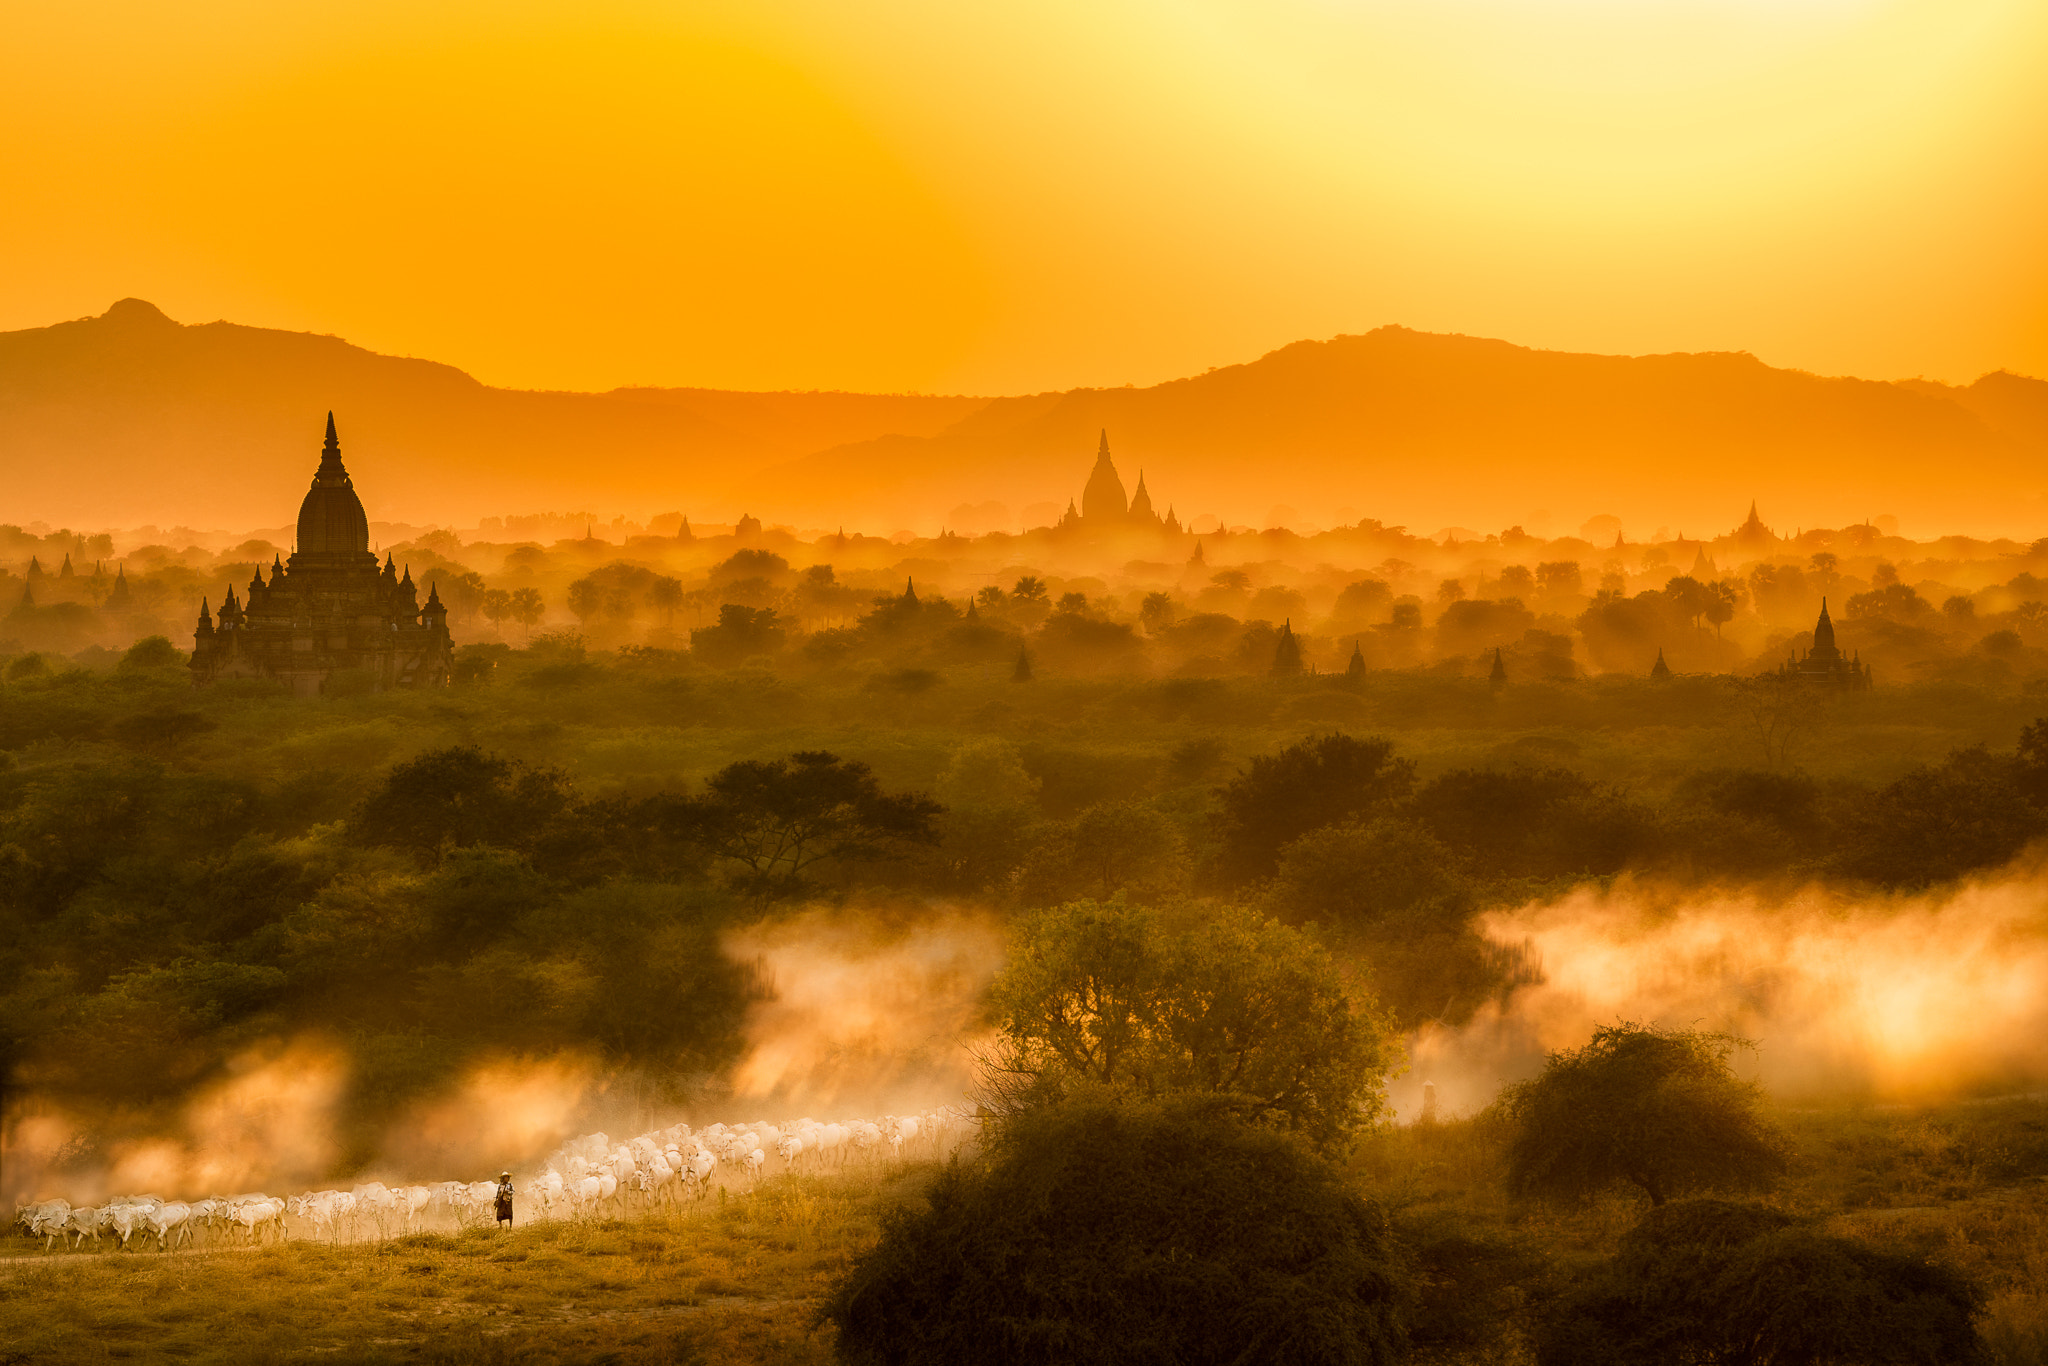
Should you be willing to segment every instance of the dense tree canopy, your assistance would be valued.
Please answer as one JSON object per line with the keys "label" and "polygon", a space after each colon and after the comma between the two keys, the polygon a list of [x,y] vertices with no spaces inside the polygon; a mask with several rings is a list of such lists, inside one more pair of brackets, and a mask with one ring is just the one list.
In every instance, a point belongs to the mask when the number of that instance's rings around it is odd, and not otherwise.
{"label": "dense tree canopy", "polygon": [[1406,797],[1414,784],[1414,762],[1395,757],[1392,744],[1384,739],[1361,740],[1342,734],[1330,734],[1307,740],[1273,754],[1257,756],[1219,792],[1223,868],[1240,880],[1270,875],[1283,846],[1313,828],[1366,815]]}

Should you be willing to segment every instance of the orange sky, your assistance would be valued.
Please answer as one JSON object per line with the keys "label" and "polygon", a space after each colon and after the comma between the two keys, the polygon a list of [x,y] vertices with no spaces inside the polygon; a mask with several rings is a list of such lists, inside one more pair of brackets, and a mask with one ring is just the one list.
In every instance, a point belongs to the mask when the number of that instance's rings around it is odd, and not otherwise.
{"label": "orange sky", "polygon": [[2048,5],[2032,0],[870,0],[432,4],[419,0],[0,1],[0,329],[41,325],[139,294],[186,322],[216,318],[339,334],[378,350],[446,359],[496,384],[585,388],[641,383],[999,392],[1157,380],[1247,358],[1283,342],[1396,322],[1551,347],[1619,352],[1731,349],[1826,373],[1966,379],[2000,366],[2048,376]]}

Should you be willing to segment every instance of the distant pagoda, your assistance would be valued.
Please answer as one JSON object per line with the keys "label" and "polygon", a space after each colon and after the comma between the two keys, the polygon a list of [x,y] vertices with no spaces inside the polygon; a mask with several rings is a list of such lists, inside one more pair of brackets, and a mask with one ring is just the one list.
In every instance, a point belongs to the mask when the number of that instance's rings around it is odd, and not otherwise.
{"label": "distant pagoda", "polygon": [[422,605],[408,567],[402,578],[388,555],[381,568],[370,550],[367,517],[342,461],[333,415],[329,413],[321,461],[298,515],[296,548],[286,564],[275,558],[268,583],[258,567],[242,601],[231,588],[216,617],[201,603],[191,667],[195,684],[240,677],[266,678],[287,684],[297,696],[319,695],[338,671],[364,671],[373,690],[447,685],[453,646],[435,585]]}
{"label": "distant pagoda", "polygon": [[1089,532],[1137,530],[1178,534],[1182,527],[1170,511],[1164,520],[1157,512],[1141,470],[1135,494],[1128,496],[1113,462],[1105,428],[1100,434],[1096,459],[1077,506],[1073,501],[1056,525],[1063,530],[1080,530]]}
{"label": "distant pagoda", "polygon": [[1788,681],[1819,684],[1854,691],[1871,687],[1871,672],[1860,660],[1860,654],[1853,657],[1845,656],[1836,643],[1835,630],[1824,597],[1814,633],[1812,646],[1803,656],[1795,655],[1776,672],[1779,678]]}

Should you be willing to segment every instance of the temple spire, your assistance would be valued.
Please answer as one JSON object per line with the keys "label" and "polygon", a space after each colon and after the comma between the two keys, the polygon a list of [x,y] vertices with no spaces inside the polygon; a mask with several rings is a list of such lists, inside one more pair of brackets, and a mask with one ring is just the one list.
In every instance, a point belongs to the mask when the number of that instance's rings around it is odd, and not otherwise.
{"label": "temple spire", "polygon": [[316,476],[316,482],[346,479],[347,475],[341,456],[334,416],[330,410],[327,419],[321,461]]}

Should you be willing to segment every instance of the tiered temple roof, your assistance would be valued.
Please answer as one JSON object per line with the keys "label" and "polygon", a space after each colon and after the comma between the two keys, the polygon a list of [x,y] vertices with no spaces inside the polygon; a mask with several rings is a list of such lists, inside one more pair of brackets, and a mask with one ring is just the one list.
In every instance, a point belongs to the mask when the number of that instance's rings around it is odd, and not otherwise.
{"label": "tiered temple roof", "polygon": [[234,677],[260,677],[287,684],[296,695],[318,695],[338,674],[351,673],[371,690],[446,685],[452,653],[446,610],[433,584],[422,604],[408,567],[402,575],[388,554],[381,568],[370,550],[367,516],[342,461],[334,420],[330,412],[320,464],[298,515],[296,546],[288,562],[274,558],[268,582],[259,566],[242,598],[231,588],[216,615],[202,601],[190,667],[196,684]]}

